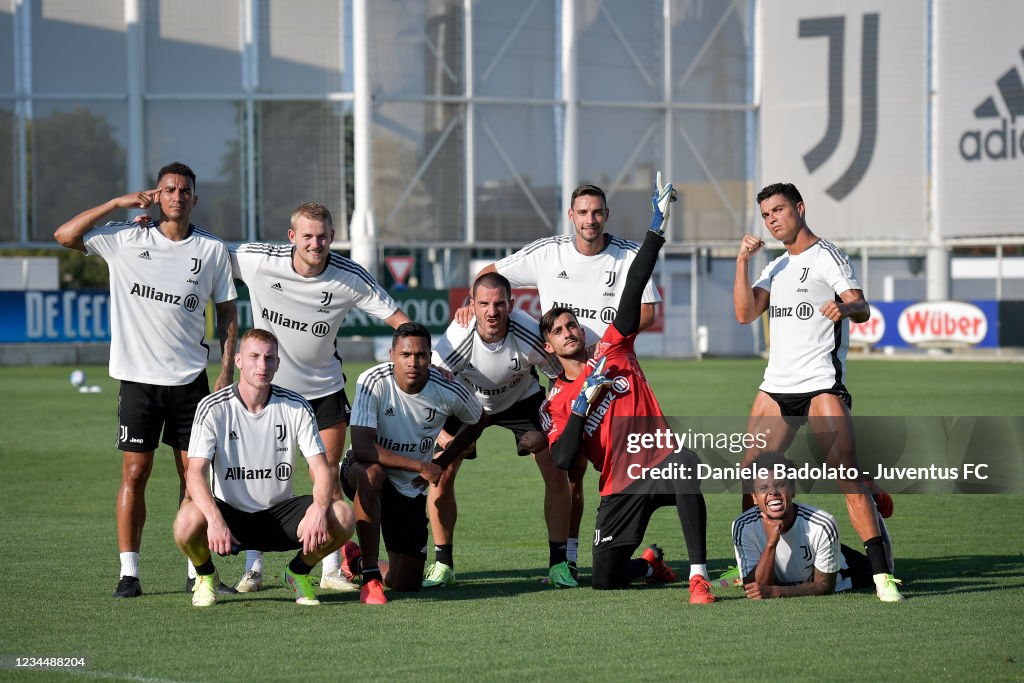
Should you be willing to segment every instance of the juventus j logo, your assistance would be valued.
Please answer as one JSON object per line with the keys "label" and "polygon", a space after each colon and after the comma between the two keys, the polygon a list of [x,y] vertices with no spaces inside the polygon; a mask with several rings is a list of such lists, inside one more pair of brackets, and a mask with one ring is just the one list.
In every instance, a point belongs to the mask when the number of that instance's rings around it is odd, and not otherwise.
{"label": "juventus j logo", "polygon": [[120,425],[119,432],[119,440],[122,444],[127,442],[128,438],[128,428],[124,425]]}
{"label": "juventus j logo", "polygon": [[191,258],[192,265],[191,267],[191,271],[193,274],[197,274],[201,271],[202,260],[195,258]]}
{"label": "juventus j logo", "polygon": [[520,370],[520,359],[517,357],[513,357],[512,360],[512,364],[513,370],[518,371]]}
{"label": "juventus j logo", "polygon": [[426,420],[428,423],[433,421],[436,416],[436,408],[429,408],[427,414]]}
{"label": "juventus j logo", "polygon": [[610,270],[606,271],[607,277],[605,284],[606,287],[613,287],[616,280],[617,272]]}
{"label": "juventus j logo", "polygon": [[322,293],[323,296],[320,303],[321,306],[326,306],[330,304],[333,298],[333,293],[324,291]]}
{"label": "juventus j logo", "polygon": [[801,545],[800,548],[802,549],[803,557],[804,561],[808,561],[812,559],[812,556],[810,552],[809,547],[805,545]]}
{"label": "juventus j logo", "polygon": [[[861,182],[872,159],[877,136],[877,115],[879,14],[872,13],[863,15],[861,63],[861,114],[860,137],[853,161],[846,170],[825,192],[840,202]],[[812,174],[831,157],[839,144],[843,125],[843,103],[845,16],[802,19],[799,23],[799,38],[824,37],[828,39],[828,120],[825,134],[815,147],[804,155],[805,166]]]}
{"label": "juventus j logo", "polygon": [[800,284],[806,281],[809,272],[809,268],[805,266],[802,270],[801,276],[799,280]]}
{"label": "juventus j logo", "polygon": [[286,436],[286,429],[284,425],[280,424],[276,424],[275,427],[276,436],[278,441],[284,441]]}

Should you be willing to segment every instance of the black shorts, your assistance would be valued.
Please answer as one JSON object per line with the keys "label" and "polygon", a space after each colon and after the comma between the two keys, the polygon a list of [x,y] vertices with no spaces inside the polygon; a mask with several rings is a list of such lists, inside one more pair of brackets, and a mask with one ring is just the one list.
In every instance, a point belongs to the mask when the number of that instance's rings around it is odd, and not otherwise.
{"label": "black shorts", "polygon": [[427,537],[426,495],[419,495],[412,498],[402,495],[388,479],[384,483],[380,501],[381,519],[381,530],[385,546],[388,551],[419,558],[425,561],[427,554]]}
{"label": "black shorts", "polygon": [[857,590],[869,588],[874,589],[873,571],[869,559],[863,554],[841,543],[841,551],[848,566],[847,570],[840,570],[839,574],[845,578],[850,578],[852,583],[852,589]]}
{"label": "black shorts", "polygon": [[340,423],[349,423],[351,409],[344,388],[336,393],[308,401],[314,412],[318,428],[322,430]]}
{"label": "black shorts", "polygon": [[[526,434],[532,431],[544,433],[540,423],[540,409],[545,397],[542,390],[522,399],[503,411],[488,415],[488,426],[502,426],[513,432],[518,455],[523,456],[530,455],[530,451],[519,448],[519,441]],[[456,416],[449,416],[444,425],[444,431],[453,436],[463,424]],[[476,458],[475,449],[466,459]]]}
{"label": "black shorts", "polygon": [[809,410],[812,399],[818,395],[827,393],[837,395],[852,411],[852,397],[844,385],[839,384],[829,389],[803,393],[784,393],[764,392],[772,398],[779,406],[782,415],[786,420],[787,424],[794,426],[799,426],[805,423],[809,414]]}
{"label": "black shorts", "polygon": [[178,386],[164,386],[125,381],[121,381],[118,400],[118,416],[119,428],[116,445],[117,449],[130,452],[141,452],[154,451],[159,447],[161,430],[163,434],[162,442],[173,448],[187,450],[198,403],[210,393],[205,369],[190,384]]}
{"label": "black shorts", "polygon": [[265,552],[277,552],[301,548],[302,544],[298,540],[298,527],[314,498],[310,495],[291,498],[268,509],[256,512],[247,512],[239,510],[219,499],[214,499],[229,529],[239,543],[239,550],[257,550]]}
{"label": "black shorts", "polygon": [[676,494],[638,494],[624,493],[601,496],[595,524],[592,564],[592,587],[602,589],[625,588],[630,582],[628,567],[633,554],[642,541],[652,515],[659,507],[676,506]]}

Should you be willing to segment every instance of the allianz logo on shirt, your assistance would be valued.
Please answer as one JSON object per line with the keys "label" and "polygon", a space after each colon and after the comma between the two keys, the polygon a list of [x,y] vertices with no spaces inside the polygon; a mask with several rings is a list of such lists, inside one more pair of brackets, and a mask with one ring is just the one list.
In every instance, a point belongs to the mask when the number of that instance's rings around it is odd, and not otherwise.
{"label": "allianz logo on shirt", "polygon": [[290,464],[286,462],[282,462],[271,468],[262,468],[230,467],[226,468],[224,476],[224,481],[233,480],[266,480],[275,479],[279,481],[286,481],[290,479],[292,475],[292,468]]}

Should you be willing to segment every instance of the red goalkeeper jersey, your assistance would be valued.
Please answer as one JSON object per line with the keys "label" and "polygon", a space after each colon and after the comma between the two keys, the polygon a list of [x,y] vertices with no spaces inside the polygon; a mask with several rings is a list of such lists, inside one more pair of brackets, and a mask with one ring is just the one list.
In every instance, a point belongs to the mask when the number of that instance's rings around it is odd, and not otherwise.
{"label": "red goalkeeper jersey", "polygon": [[639,468],[656,466],[670,453],[672,449],[641,449],[628,444],[629,434],[643,432],[666,426],[661,409],[637,360],[634,349],[635,334],[624,337],[613,325],[609,325],[597,347],[597,351],[587,365],[587,370],[571,382],[563,374],[558,377],[541,408],[542,424],[546,430],[549,444],[553,444],[563,431],[571,414],[572,403],[580,393],[585,380],[601,357],[607,357],[604,373],[613,381],[593,407],[585,422],[581,447],[581,452],[600,473],[599,490],[601,496],[620,493],[640,476]]}

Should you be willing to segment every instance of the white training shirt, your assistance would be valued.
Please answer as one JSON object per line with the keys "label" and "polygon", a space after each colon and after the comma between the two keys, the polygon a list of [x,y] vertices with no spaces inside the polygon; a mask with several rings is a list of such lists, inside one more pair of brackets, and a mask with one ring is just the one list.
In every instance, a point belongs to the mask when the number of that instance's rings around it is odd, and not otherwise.
{"label": "white training shirt", "polygon": [[395,313],[399,306],[363,267],[340,255],[331,253],[326,269],[316,277],[305,277],[295,273],[292,262],[293,246],[250,243],[231,250],[232,271],[235,277],[245,282],[249,289],[254,326],[273,332],[279,339],[280,366],[275,376],[275,383],[300,393],[311,400],[337,393],[344,388],[342,360],[337,350],[336,337],[347,314],[354,307],[382,320]]}
{"label": "white training shirt", "polygon": [[492,414],[502,412],[527,397],[541,391],[534,367],[538,367],[551,378],[557,377],[560,371],[552,366],[541,340],[537,321],[523,310],[513,309],[509,315],[509,327],[506,336],[498,342],[490,343],[483,341],[478,333],[475,320],[466,328],[453,321],[433,350],[432,363],[453,373],[473,391],[486,412]]}
{"label": "white training shirt", "polygon": [[[815,568],[825,573],[836,573],[835,593],[851,589],[853,580],[838,573],[849,568],[842,554],[836,519],[826,511],[808,505],[793,503],[796,513],[794,525],[782,535],[776,549],[774,577],[777,585],[794,585],[813,581]],[[735,520],[732,527],[733,542],[740,575],[744,578],[753,573],[767,544],[767,538],[761,518],[761,511],[757,506],[746,511]]]}
{"label": "white training shirt", "polygon": [[760,389],[766,392],[791,393],[804,393],[829,389],[844,383],[846,359],[849,341],[849,319],[834,323],[819,312],[826,301],[837,300],[843,291],[861,289],[845,252],[826,240],[820,240],[800,254],[794,256],[786,252],[769,263],[753,286],[770,292],[769,309],[770,349],[769,360]]}
{"label": "white training shirt", "polygon": [[[627,272],[639,249],[638,243],[610,235],[606,249],[594,256],[583,256],[576,248],[573,234],[539,239],[493,264],[497,272],[507,278],[513,286],[537,286],[543,313],[556,306],[573,309],[581,326],[586,329],[588,347],[599,341],[615,316],[625,283]],[[643,304],[660,302],[661,298],[652,281],[648,281],[642,300]]]}
{"label": "white training shirt", "polygon": [[[476,424],[482,415],[482,407],[470,391],[459,382],[446,380],[438,369],[430,368],[429,380],[418,394],[408,394],[401,390],[395,380],[393,363],[388,362],[372,367],[359,376],[349,425],[375,428],[377,445],[411,459],[426,461],[433,460],[435,441],[447,418],[453,415],[465,424]],[[427,494],[413,487],[412,481],[419,475],[415,472],[390,468],[384,468],[391,482],[400,493],[409,498]]]}
{"label": "white training shirt", "polygon": [[215,497],[242,511],[253,512],[264,510],[293,497],[293,481],[298,453],[308,458],[325,452],[312,409],[307,401],[296,393],[272,384],[269,402],[259,413],[251,414],[240,397],[236,383],[204,398],[197,408],[188,450],[188,457],[212,460],[212,492]]}
{"label": "white training shirt", "polygon": [[107,262],[110,275],[111,323],[110,376],[116,379],[165,386],[189,385],[207,366],[209,349],[203,342],[206,332],[206,304],[212,298],[216,304],[231,300],[237,296],[231,276],[228,248],[219,238],[191,224],[188,238],[177,242],[167,239],[153,222],[143,225],[125,222],[112,222],[90,229],[83,237],[87,254],[96,254]]}

